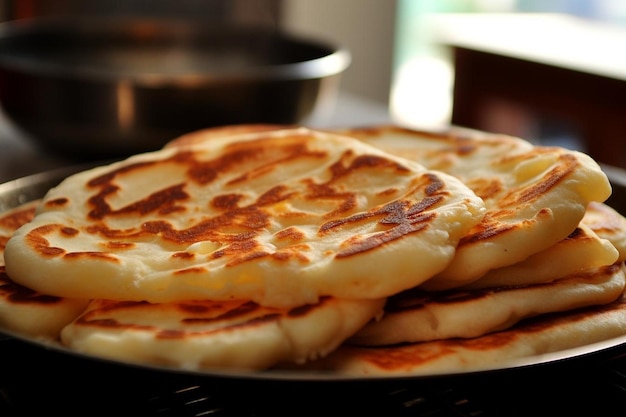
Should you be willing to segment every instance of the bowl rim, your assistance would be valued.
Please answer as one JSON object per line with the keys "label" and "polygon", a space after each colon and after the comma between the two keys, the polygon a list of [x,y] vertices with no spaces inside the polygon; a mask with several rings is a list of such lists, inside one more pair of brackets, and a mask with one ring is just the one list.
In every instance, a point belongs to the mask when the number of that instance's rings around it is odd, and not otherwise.
{"label": "bowl rim", "polygon": [[157,70],[148,72],[139,72],[116,70],[112,71],[101,67],[89,66],[71,67],[62,63],[39,60],[31,57],[17,56],[5,53],[0,46],[0,67],[40,77],[63,78],[85,81],[107,81],[118,82],[122,81],[140,85],[155,86],[166,84],[187,85],[199,85],[232,82],[315,79],[324,78],[339,74],[346,70],[351,63],[352,57],[348,49],[334,42],[313,37],[296,34],[287,30],[256,25],[219,25],[207,30],[207,25],[198,20],[182,20],[178,18],[117,17],[103,16],[95,17],[59,16],[48,16],[13,20],[0,23],[0,41],[16,37],[27,36],[41,30],[55,30],[61,28],[79,33],[89,30],[110,30],[114,27],[126,31],[139,27],[148,28],[164,27],[168,30],[182,30],[206,34],[217,33],[221,31],[252,32],[272,36],[279,40],[325,51],[321,56],[302,61],[272,65],[249,66],[236,71],[231,68],[226,70],[214,70],[210,73],[197,71],[171,73]]}

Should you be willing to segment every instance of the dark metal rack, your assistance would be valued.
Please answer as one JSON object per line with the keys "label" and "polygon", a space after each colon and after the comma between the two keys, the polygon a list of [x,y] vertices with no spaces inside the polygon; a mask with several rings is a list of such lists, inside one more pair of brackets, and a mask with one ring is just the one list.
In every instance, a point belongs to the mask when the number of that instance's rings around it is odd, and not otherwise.
{"label": "dark metal rack", "polygon": [[581,416],[620,417],[626,414],[626,355],[618,348],[558,362],[516,369],[464,375],[423,378],[401,378],[385,380],[311,381],[198,376],[193,374],[173,373],[77,357],[9,338],[0,338],[0,416],[84,415],[181,416],[251,416],[260,417],[281,415],[320,416],[328,414],[358,416],[483,417],[494,416]]}

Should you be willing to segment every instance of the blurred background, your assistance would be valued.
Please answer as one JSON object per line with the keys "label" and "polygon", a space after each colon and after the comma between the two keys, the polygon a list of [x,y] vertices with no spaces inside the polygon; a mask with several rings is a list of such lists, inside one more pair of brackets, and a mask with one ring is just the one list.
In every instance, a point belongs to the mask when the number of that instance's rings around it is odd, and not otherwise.
{"label": "blurred background", "polygon": [[[559,144],[584,150],[614,165],[626,165],[620,129],[625,128],[626,93],[621,85],[626,79],[626,66],[622,66],[626,49],[626,2],[619,0],[278,0],[140,0],[120,1],[98,0],[81,1],[3,0],[0,4],[0,16],[4,20],[54,14],[76,14],[174,16],[201,20],[209,24],[226,20],[261,24],[330,40],[346,47],[352,53],[352,62],[341,78],[339,99],[328,124],[371,124],[391,121],[414,127],[437,128],[450,123],[521,136],[533,141]],[[538,19],[506,20],[512,16],[548,17],[555,20]],[[519,85],[516,92],[506,86]],[[484,20],[486,15],[497,18]]]}

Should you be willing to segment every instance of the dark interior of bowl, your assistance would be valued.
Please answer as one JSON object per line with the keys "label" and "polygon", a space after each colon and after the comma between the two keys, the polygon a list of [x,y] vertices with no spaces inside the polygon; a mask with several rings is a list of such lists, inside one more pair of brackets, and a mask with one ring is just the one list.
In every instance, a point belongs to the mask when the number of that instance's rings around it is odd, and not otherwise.
{"label": "dark interior of bowl", "polygon": [[182,22],[152,21],[83,21],[51,20],[35,26],[27,24],[0,39],[0,59],[7,63],[18,63],[22,65],[32,65],[32,71],[45,71],[53,69],[65,71],[87,70],[102,74],[111,73],[139,76],[143,74],[204,75],[250,74],[257,70],[317,60],[336,52],[328,46],[298,39],[272,29],[256,27],[211,26],[202,28]]}
{"label": "dark interior of bowl", "polygon": [[165,143],[184,133],[213,126],[252,123],[295,124],[309,119],[320,106],[330,103],[338,87],[337,79],[349,63],[349,54],[345,50],[313,40],[300,38],[273,29],[254,27],[212,26],[199,23],[161,20],[57,19],[14,22],[0,25],[0,104],[8,119],[27,136],[51,151],[93,159],[126,155],[160,148]]}

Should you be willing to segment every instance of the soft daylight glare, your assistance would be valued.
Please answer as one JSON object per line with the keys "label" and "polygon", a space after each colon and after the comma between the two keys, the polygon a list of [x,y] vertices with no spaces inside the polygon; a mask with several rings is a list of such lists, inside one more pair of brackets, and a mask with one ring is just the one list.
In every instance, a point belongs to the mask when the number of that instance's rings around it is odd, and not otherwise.
{"label": "soft daylight glare", "polygon": [[413,58],[401,65],[396,75],[396,79],[391,92],[390,109],[393,118],[400,123],[417,127],[437,127],[449,123],[451,114],[453,73],[451,64],[442,58],[422,56]]}

